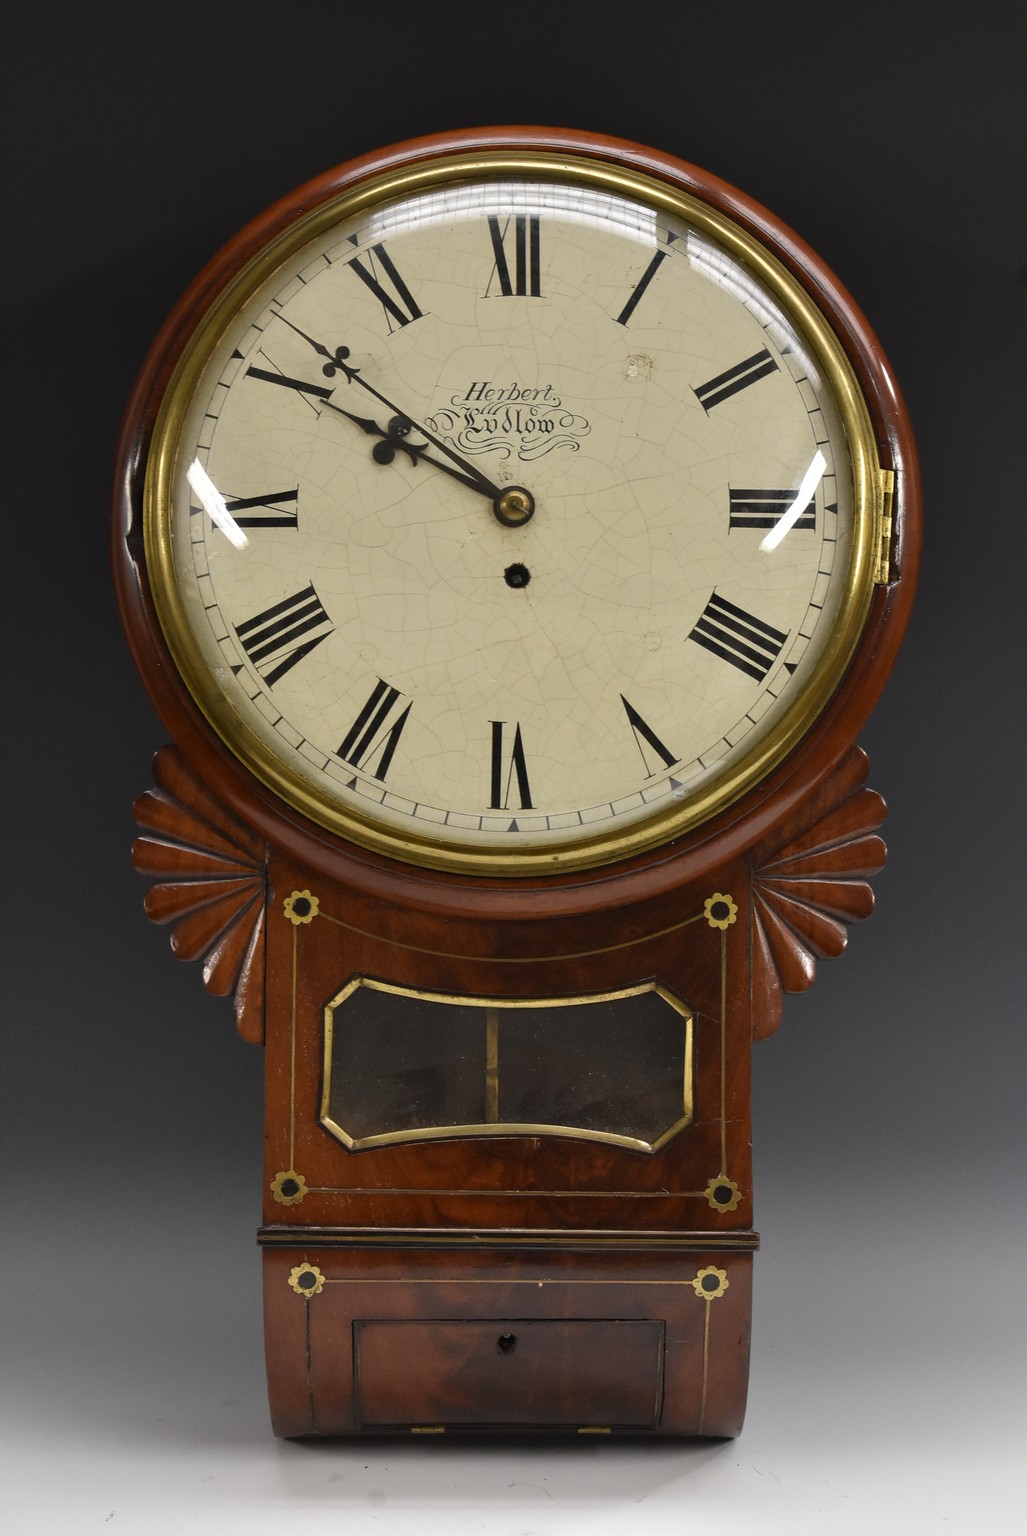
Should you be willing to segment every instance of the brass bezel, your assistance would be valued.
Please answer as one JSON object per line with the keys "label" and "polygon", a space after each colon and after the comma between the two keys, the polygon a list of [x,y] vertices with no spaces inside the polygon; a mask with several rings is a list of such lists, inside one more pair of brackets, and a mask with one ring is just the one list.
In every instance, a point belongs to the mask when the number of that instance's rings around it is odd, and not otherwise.
{"label": "brass bezel", "polygon": [[[492,998],[436,992],[397,985],[362,976],[352,977],[324,1007],[324,1048],[319,1123],[350,1151],[420,1142],[469,1138],[524,1136],[554,1136],[614,1146],[641,1153],[654,1154],[692,1122],[694,1111],[693,1048],[694,1012],[661,983],[652,981],[602,993],[540,998]],[[421,1000],[483,1009],[490,1012],[582,1006],[653,992],[684,1020],[684,1046],[682,1068],[682,1114],[653,1142],[625,1135],[554,1124],[490,1121],[383,1133],[361,1138],[354,1138],[330,1116],[335,1010],[360,988]]]}
{"label": "brass bezel", "polygon": [[[291,223],[243,266],[200,319],[175,367],[156,418],[144,485],[144,545],[153,601],[168,648],[189,693],[220,739],[264,786],[316,824],[363,847],[410,864],[471,874],[515,877],[609,865],[667,843],[713,817],[751,790],[797,746],[833,695],[856,650],[879,574],[878,559],[885,510],[878,451],[867,406],[853,369],[831,325],[799,282],[762,242],[698,195],[624,166],[575,152],[502,151],[469,152],[422,161],[346,188]],[[684,801],[622,829],[591,830],[573,842],[483,849],[441,843],[436,835],[402,831],[376,821],[362,808],[342,806],[281,761],[249,728],[213,678],[192,633],[175,580],[170,523],[171,485],[183,420],[207,360],[239,310],[282,263],[331,226],[374,205],[472,179],[518,179],[573,182],[634,199],[685,220],[724,246],[780,304],[813,352],[832,391],[849,442],[854,496],[852,553],[838,620],[816,671],[772,729],[726,772]]]}

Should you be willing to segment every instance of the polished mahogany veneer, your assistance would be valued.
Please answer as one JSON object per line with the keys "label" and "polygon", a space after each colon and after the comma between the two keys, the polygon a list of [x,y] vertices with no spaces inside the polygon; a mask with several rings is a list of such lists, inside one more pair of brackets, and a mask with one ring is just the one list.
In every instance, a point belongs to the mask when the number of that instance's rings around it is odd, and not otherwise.
{"label": "polished mahogany veneer", "polygon": [[[266,1101],[263,1242],[268,1372],[273,1423],[279,1435],[535,1431],[731,1436],[742,1427],[747,1383],[752,1257],[751,1042],[778,1027],[783,994],[810,986],[817,960],[841,954],[849,925],[873,909],[868,878],[884,865],[883,801],[865,785],[867,761],[854,742],[890,671],[909,615],[919,552],[919,487],[909,424],[890,370],[860,311],[815,255],[764,209],[698,168],[629,143],[557,129],[497,128],[423,139],[356,160],[299,189],[241,232],[194,282],[156,341],[128,408],[116,486],[114,557],[121,613],[141,675],[175,743],[157,753],[154,787],[137,801],[136,865],[150,882],[146,911],[169,929],[176,954],[200,961],[208,990],[233,997],[240,1032],[266,1049]],[[850,666],[810,730],[757,786],[676,841],[604,866],[509,878],[420,867],[356,846],[300,814],[250,773],[208,722],[176,668],[156,612],[143,538],[143,489],[156,414],[178,358],[213,300],[273,235],[338,193],[395,169],[446,157],[507,149],[551,151],[620,165],[700,198],[759,240],[805,289],[838,338],[863,392],[882,468],[895,476],[887,557]],[[685,1125],[653,1146],[519,1127],[506,1134],[392,1135],[354,1151],[326,1121],[327,1029],[351,978],[368,978],[417,996],[484,999],[501,1006],[538,999],[599,998],[651,981],[680,1001],[688,1027]],[[489,1041],[483,1017],[482,1073],[488,1102]]]}

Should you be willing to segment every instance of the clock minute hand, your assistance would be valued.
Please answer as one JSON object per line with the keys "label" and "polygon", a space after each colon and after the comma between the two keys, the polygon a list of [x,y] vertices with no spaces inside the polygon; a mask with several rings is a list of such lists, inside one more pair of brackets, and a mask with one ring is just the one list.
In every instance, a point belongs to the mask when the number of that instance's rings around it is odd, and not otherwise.
{"label": "clock minute hand", "polygon": [[[507,526],[517,526],[529,520],[535,512],[535,502],[530,492],[519,486],[500,488],[471,463],[364,379],[359,369],[349,364],[350,349],[343,345],[332,350],[279,313],[278,318],[303,339],[321,356],[327,359],[322,371],[326,377],[333,377],[336,372],[342,372],[349,383],[356,383],[375,398],[404,423],[408,423],[463,470],[463,477],[454,475],[491,500],[496,519]],[[440,469],[447,468],[423,452],[421,456]]]}
{"label": "clock minute hand", "polygon": [[302,338],[320,355],[327,359],[330,366],[324,369],[326,376],[332,376],[338,367],[345,367],[328,347],[311,336],[282,315],[279,311],[275,311],[277,318]]}

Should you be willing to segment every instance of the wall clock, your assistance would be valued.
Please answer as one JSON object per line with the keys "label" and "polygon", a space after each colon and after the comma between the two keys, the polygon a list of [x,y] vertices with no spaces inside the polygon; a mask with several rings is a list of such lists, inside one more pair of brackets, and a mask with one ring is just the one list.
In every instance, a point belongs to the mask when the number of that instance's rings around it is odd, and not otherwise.
{"label": "wall clock", "polygon": [[916,467],[908,424],[889,369],[862,316],[824,265],[769,213],[709,174],[653,150],[580,132],[513,128],[446,134],[365,156],[298,190],[241,232],[194,283],[156,341],[127,413],[116,493],[115,560],[122,613],[137,664],[172,737],[137,808],[136,864],[152,881],[146,906],[267,1054],[264,1282],[273,1427],[287,1436],[526,1429],[571,1433],[736,1434],[745,1409],[753,1250],[749,1042],[777,1027],[782,993],[809,986],[817,959],[842,952],[848,923],[869,914],[884,811],[854,740],[889,673],[913,596],[919,525]]}

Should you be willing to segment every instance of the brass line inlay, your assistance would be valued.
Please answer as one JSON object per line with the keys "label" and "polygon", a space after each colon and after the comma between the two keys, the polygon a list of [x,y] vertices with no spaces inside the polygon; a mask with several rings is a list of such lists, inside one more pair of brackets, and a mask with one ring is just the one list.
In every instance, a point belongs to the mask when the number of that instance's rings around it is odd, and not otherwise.
{"label": "brass line inlay", "polygon": [[720,1108],[721,1174],[726,1176],[726,1071],[727,983],[727,930],[721,932],[721,950],[720,963],[721,985],[720,1054]]}
{"label": "brass line inlay", "polygon": [[[527,1286],[536,1289],[552,1286],[602,1286],[674,1288],[691,1287],[691,1280],[648,1280],[627,1276],[617,1279],[601,1279],[546,1277],[528,1279],[488,1278],[453,1276],[445,1278],[380,1277],[370,1278],[340,1277],[325,1277],[324,1286],[337,1284],[349,1287],[368,1286],[464,1286],[500,1287]],[[707,1303],[707,1318],[709,1313],[709,1303]]]}
{"label": "brass line inlay", "polygon": [[[478,1189],[444,1189],[431,1186],[432,1195],[448,1197],[473,1197],[544,1198],[560,1197],[578,1199],[594,1198],[605,1199],[617,1198],[632,1199],[705,1198],[705,1191],[663,1189],[654,1191],[620,1190]],[[357,1196],[396,1196],[403,1197],[426,1193],[423,1187],[324,1186],[308,1188],[308,1194],[341,1194]]]}
{"label": "brass line inlay", "polygon": [[289,1168],[295,1168],[296,1087],[297,989],[297,973],[298,969],[297,940],[298,930],[294,925],[292,933],[292,947],[290,1056],[290,1145]]}
{"label": "brass line inlay", "polygon": [[312,1332],[311,1309],[309,1305],[305,1308],[305,1365],[308,1408],[312,1430],[317,1431],[317,1419],[312,1374]]}
{"label": "brass line inlay", "polygon": [[488,1008],[486,1012],[486,1070],[485,1093],[485,1122],[494,1124],[499,1122],[499,1017],[497,1008]]}
{"label": "brass line inlay", "polygon": [[475,955],[437,950],[382,936],[343,921],[323,911],[319,914],[333,924],[358,935],[396,948],[440,958],[486,964],[533,965],[549,961],[559,961],[592,957],[651,942],[678,931],[700,920],[702,913],[653,933],[625,940],[612,945],[583,951],[549,954],[542,956],[515,956]]}
{"label": "brass line inlay", "polygon": [[708,1297],[705,1301],[705,1310],[703,1344],[703,1360],[700,1408],[697,1429],[697,1433],[702,1434],[704,1426],[708,1386],[710,1311],[711,1302]]}

